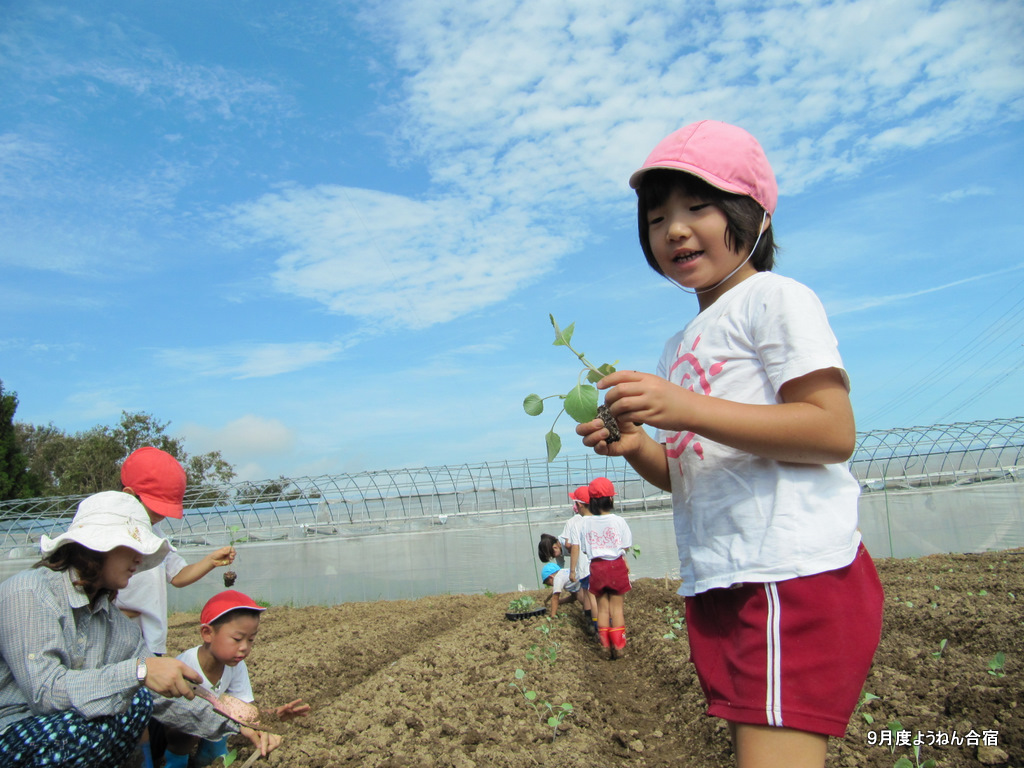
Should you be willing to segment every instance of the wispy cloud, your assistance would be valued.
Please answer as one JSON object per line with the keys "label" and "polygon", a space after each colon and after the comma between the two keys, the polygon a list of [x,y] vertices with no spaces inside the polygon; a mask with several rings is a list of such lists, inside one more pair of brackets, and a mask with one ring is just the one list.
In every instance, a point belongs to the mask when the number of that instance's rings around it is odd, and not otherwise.
{"label": "wispy cloud", "polygon": [[350,345],[349,341],[329,342],[260,343],[204,348],[186,348],[157,350],[154,355],[160,363],[175,368],[189,371],[196,376],[227,377],[238,379],[267,377],[296,371],[338,358]]}
{"label": "wispy cloud", "polygon": [[829,301],[827,307],[829,316],[834,317],[855,312],[873,309],[883,306],[946,290],[1009,273],[1017,272],[1024,269],[1024,262],[1010,268],[973,276],[941,285],[905,293],[856,298],[847,300],[842,299]]}
{"label": "wispy cloud", "polygon": [[989,196],[996,194],[994,188],[982,186],[973,185],[967,187],[955,190],[940,195],[936,198],[941,202],[946,203],[951,203],[958,202],[970,197]]}
{"label": "wispy cloud", "polygon": [[517,288],[547,271],[569,248],[567,240],[536,225],[527,210],[495,205],[492,201],[449,198],[414,200],[394,194],[333,186],[322,186],[309,189],[289,189],[236,207],[227,213],[229,224],[249,236],[240,242],[270,241],[283,251],[272,277],[280,291],[319,301],[331,311],[386,325],[420,328],[443,322],[503,300]]}

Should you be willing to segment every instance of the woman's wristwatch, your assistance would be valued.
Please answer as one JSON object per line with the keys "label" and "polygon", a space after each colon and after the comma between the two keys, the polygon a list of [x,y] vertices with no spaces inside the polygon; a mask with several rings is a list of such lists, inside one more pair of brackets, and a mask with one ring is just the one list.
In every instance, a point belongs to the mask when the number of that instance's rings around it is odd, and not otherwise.
{"label": "woman's wristwatch", "polygon": [[139,683],[143,685],[148,674],[148,668],[145,659],[140,657],[137,660],[136,676]]}

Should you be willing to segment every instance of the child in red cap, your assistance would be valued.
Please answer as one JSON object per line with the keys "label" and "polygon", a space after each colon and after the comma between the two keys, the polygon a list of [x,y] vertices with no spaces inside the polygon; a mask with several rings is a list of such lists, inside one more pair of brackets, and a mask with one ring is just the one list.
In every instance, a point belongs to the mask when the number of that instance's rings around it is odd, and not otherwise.
{"label": "child in red cap", "polygon": [[[738,765],[824,766],[829,735],[842,737],[868,674],[881,632],[883,597],[880,581],[858,531],[858,483],[847,467],[856,439],[847,375],[822,303],[808,287],[773,272],[775,250],[773,223],[778,194],[774,173],[760,144],[743,128],[707,119],[674,131],[659,143],[629,180],[636,193],[639,240],[649,267],[697,300],[698,315],[667,341],[655,375],[632,371],[615,372],[597,383],[622,433],[615,443],[599,419],[577,427],[578,434],[600,455],[623,456],[646,481],[671,493],[691,656],[708,702],[708,713],[728,721]],[[653,437],[641,425],[659,430]]]}
{"label": "child in red cap", "polygon": [[[624,609],[624,595],[631,590],[628,567],[623,556],[632,545],[632,536],[628,524],[619,516],[611,512],[614,507],[614,486],[606,477],[594,478],[588,487],[590,516],[581,517],[581,548],[590,561],[590,573],[589,590],[596,600],[598,637],[602,646],[609,649],[612,659],[621,658],[626,645]],[[575,570],[576,548],[574,548],[570,574]]]}
{"label": "child in red cap", "polygon": [[[177,658],[202,675],[202,685],[218,696],[229,695],[245,702],[253,702],[254,698],[245,659],[251,651],[258,632],[261,614],[266,610],[248,596],[236,590],[227,590],[217,594],[206,603],[200,614],[200,635],[203,643],[180,654]],[[219,741],[209,741],[175,730],[168,730],[165,768],[186,768],[190,752],[197,744],[196,765],[206,765],[227,752],[226,738]],[[279,746],[282,737],[242,726],[241,732],[265,755]],[[307,715],[311,708],[298,699],[276,709],[275,714],[281,720]]]}
{"label": "child in red cap", "polygon": [[[235,558],[235,548],[227,546],[218,549],[191,565],[175,552],[169,552],[160,567],[143,572],[132,578],[128,586],[118,593],[116,604],[125,614],[139,623],[150,650],[159,655],[166,653],[167,621],[167,584],[180,588],[193,584],[216,568],[230,564]],[[125,461],[121,469],[122,490],[136,497],[146,509],[155,534],[161,536],[160,523],[167,517],[178,519],[183,518],[183,500],[186,488],[186,474],[178,461],[170,454],[154,447],[143,447],[133,452]]]}

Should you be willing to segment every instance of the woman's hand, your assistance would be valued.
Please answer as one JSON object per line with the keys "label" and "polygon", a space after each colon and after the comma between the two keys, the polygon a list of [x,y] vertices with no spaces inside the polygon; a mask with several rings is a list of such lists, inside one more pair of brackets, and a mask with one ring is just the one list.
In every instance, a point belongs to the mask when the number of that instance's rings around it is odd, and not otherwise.
{"label": "woman's hand", "polygon": [[144,685],[151,690],[164,696],[172,698],[181,697],[191,700],[195,695],[191,683],[202,683],[202,677],[198,672],[176,658],[160,657],[151,657],[146,659],[146,666],[147,672]]}
{"label": "woman's hand", "polygon": [[241,726],[240,733],[250,740],[255,747],[260,751],[261,756],[265,756],[278,747],[281,742],[281,736],[263,731],[257,731],[245,726]]}
{"label": "woman's hand", "polygon": [[307,716],[311,709],[309,705],[304,703],[301,699],[298,699],[276,708],[276,715],[281,721],[286,721],[294,717]]}

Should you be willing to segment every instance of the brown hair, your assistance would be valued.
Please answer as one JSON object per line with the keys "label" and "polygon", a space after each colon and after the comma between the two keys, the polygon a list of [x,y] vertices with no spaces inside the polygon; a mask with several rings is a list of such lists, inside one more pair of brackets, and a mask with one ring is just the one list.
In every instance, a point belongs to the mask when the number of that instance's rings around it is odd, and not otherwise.
{"label": "brown hair", "polygon": [[58,572],[62,572],[73,569],[78,578],[71,581],[74,585],[81,588],[89,598],[91,607],[95,607],[105,595],[109,595],[111,602],[116,598],[117,591],[102,587],[99,582],[109,552],[99,552],[88,548],[77,542],[71,541],[61,546],[49,555],[36,563],[33,567],[45,567]]}

